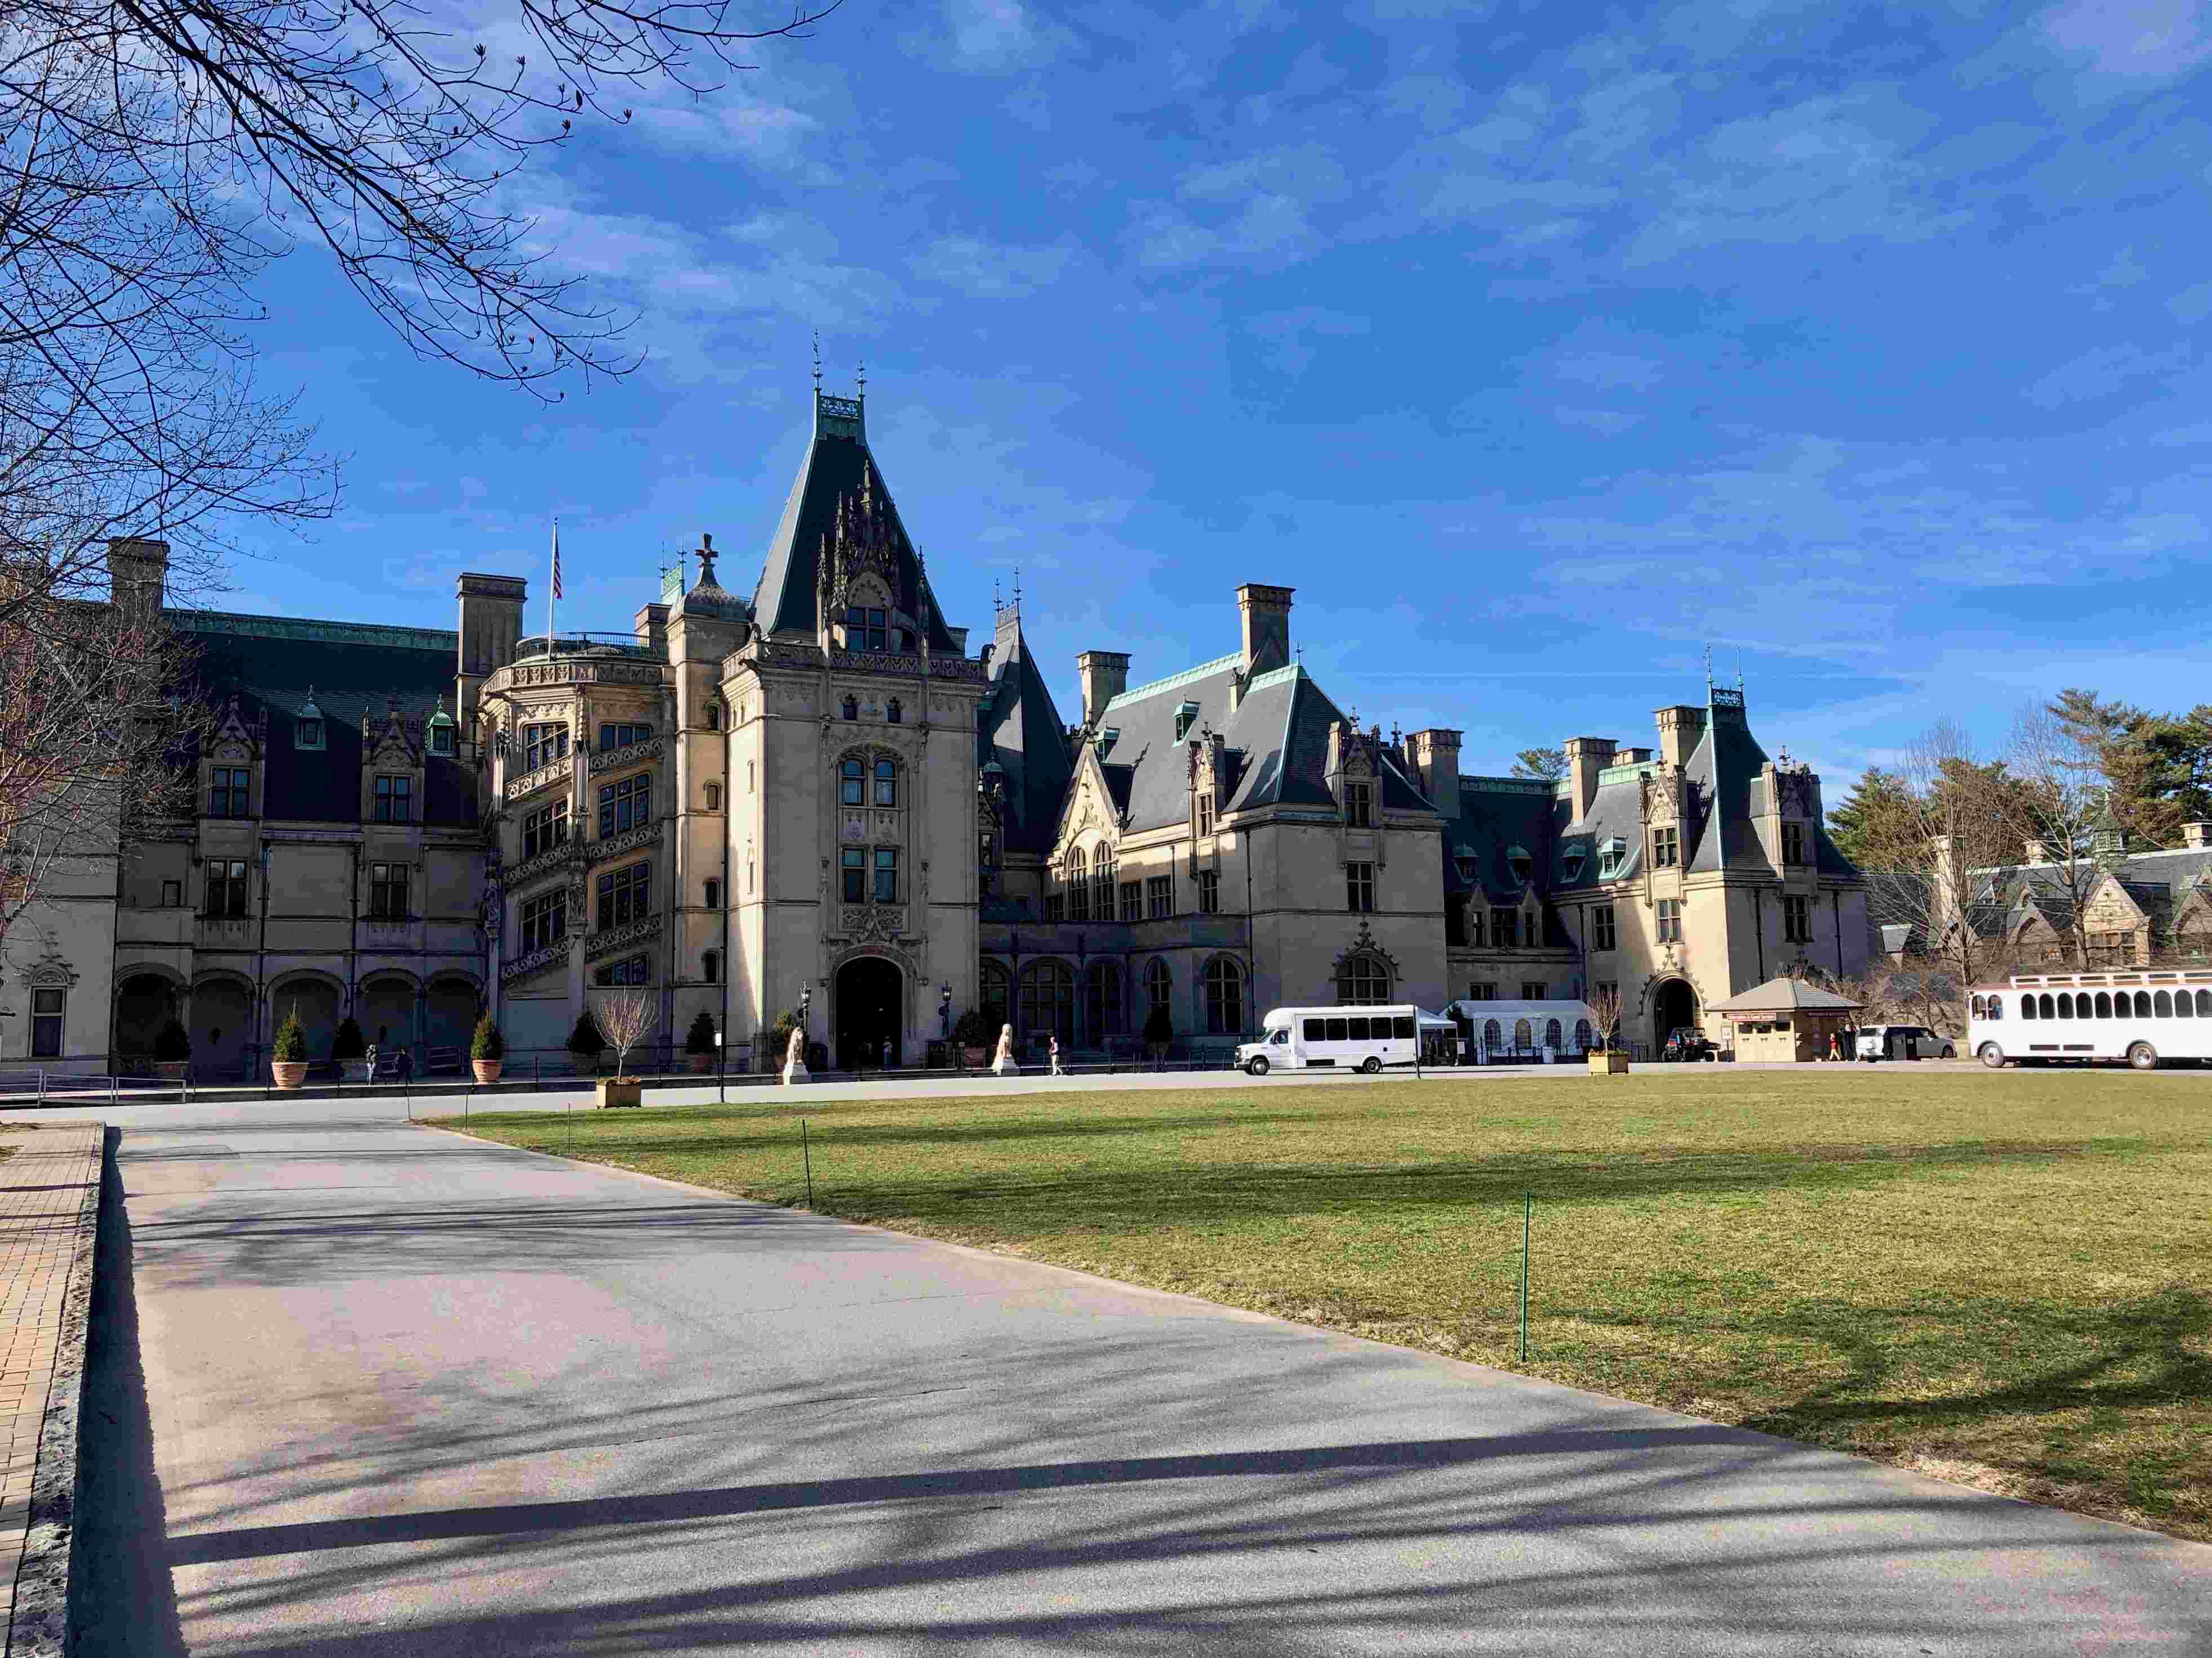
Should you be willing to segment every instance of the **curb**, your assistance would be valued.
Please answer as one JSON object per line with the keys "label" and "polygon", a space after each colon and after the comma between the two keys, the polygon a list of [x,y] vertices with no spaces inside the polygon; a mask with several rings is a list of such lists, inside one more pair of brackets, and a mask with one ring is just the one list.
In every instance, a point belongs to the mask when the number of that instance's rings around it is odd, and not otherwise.
{"label": "curb", "polygon": [[91,1171],[77,1217],[48,1401],[41,1422],[26,1535],[6,1637],[5,1658],[61,1658],[70,1649],[68,1614],[80,1456],[80,1418],[86,1379],[86,1357],[99,1215],[107,1152],[105,1123],[87,1124],[98,1136]]}

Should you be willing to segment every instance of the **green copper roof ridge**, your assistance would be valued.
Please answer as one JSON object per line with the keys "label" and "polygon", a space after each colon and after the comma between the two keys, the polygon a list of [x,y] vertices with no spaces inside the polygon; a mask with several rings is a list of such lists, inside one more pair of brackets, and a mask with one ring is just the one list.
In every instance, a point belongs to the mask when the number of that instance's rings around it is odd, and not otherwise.
{"label": "green copper roof ridge", "polygon": [[192,632],[311,641],[357,643],[380,647],[452,652],[458,647],[459,634],[453,631],[330,620],[196,610],[173,612],[183,627]]}
{"label": "green copper roof ridge", "polygon": [[1247,693],[1295,679],[1303,672],[1302,667],[1295,664],[1285,667],[1267,671],[1252,677],[1246,686]]}
{"label": "green copper roof ridge", "polygon": [[1242,661],[1242,650],[1200,664],[1164,677],[1126,689],[1109,700],[1101,714],[1121,704],[1138,701],[1219,671]]}

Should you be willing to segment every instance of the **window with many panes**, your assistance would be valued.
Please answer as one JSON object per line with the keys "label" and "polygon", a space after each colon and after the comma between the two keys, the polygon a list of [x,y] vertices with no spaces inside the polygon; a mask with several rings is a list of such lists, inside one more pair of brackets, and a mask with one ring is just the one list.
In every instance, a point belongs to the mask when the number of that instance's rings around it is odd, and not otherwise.
{"label": "window with many panes", "polygon": [[1656,937],[1662,942],[1679,942],[1681,938],[1681,905],[1680,900],[1662,899],[1656,902]]}
{"label": "window with many panes", "polygon": [[843,902],[859,903],[866,902],[866,848],[848,846],[841,850],[841,891]]}
{"label": "window with many panes", "polygon": [[566,937],[566,889],[557,889],[525,901],[520,910],[520,953],[526,955],[550,945]]}
{"label": "window with many panes", "polygon": [[1786,821],[1781,826],[1782,860],[1785,865],[1802,865],[1806,861],[1805,824]]}
{"label": "window with many panes", "polygon": [[1172,1012],[1172,980],[1170,969],[1164,960],[1155,957],[1146,966],[1144,977],[1148,1013],[1155,1008]]}
{"label": "window with many panes", "polygon": [[1090,918],[1091,891],[1088,877],[1088,860],[1085,853],[1079,847],[1070,849],[1063,866],[1063,878],[1066,884],[1066,916],[1069,920],[1087,921]]}
{"label": "window with many panes", "polygon": [[889,643],[886,611],[883,609],[855,605],[848,608],[846,621],[846,647],[852,650],[881,652],[886,650]]}
{"label": "window with many panes", "polygon": [[606,839],[650,822],[650,776],[643,773],[601,786],[599,792],[599,838]]}
{"label": "window with many panes", "polygon": [[1150,919],[1163,919],[1171,917],[1174,913],[1172,876],[1147,877],[1146,883],[1147,914]]}
{"label": "window with many panes", "polygon": [[243,817],[249,815],[249,792],[250,769],[244,768],[216,767],[211,771],[209,816],[215,817]]}
{"label": "window with many panes", "polygon": [[1142,882],[1137,881],[1127,881],[1119,884],[1120,920],[1124,922],[1136,922],[1143,918]]}
{"label": "window with many panes", "polygon": [[380,775],[374,779],[373,794],[374,822],[396,823],[411,822],[412,779],[407,776]]}
{"label": "window with many panes", "polygon": [[235,918],[247,915],[247,865],[245,860],[216,860],[207,864],[207,915],[215,918]]}
{"label": "window with many panes", "polygon": [[1197,878],[1198,891],[1198,908],[1201,914],[1217,914],[1220,908],[1220,878],[1218,871],[1207,870],[1200,872]]}
{"label": "window with many panes", "polygon": [[1387,967],[1374,955],[1363,952],[1351,956],[1339,970],[1336,997],[1340,1005],[1371,1005],[1385,1003],[1390,999],[1390,981]]}
{"label": "window with many panes", "polygon": [[428,751],[433,755],[450,756],[455,752],[455,734],[453,726],[446,723],[433,723],[428,728]]}
{"label": "window with many panes", "polygon": [[184,902],[184,884],[179,880],[164,880],[161,884],[161,905],[167,908],[180,908]]}
{"label": "window with many panes", "polygon": [[1783,901],[1784,942],[1810,943],[1813,936],[1810,898],[1801,896],[1785,896]]}
{"label": "window with many panes", "polygon": [[538,723],[525,726],[522,729],[525,771],[534,771],[569,754],[570,733],[567,724]]}
{"label": "window with many panes", "polygon": [[1541,981],[1523,981],[1520,987],[1521,1000],[1543,1000],[1548,998],[1548,985]]}
{"label": "window with many panes", "polygon": [[1480,1001],[1495,1000],[1497,997],[1497,986],[1493,984],[1480,983],[1470,983],[1466,999]]}
{"label": "window with many panes", "polygon": [[1518,912],[1508,908],[1492,908],[1490,912],[1490,923],[1492,944],[1498,947],[1510,948],[1516,944],[1518,928]]}
{"label": "window with many panes", "polygon": [[1346,864],[1347,910],[1355,913],[1372,912],[1375,907],[1374,866],[1371,862],[1355,861]]}
{"label": "window with many panes", "polygon": [[603,723],[599,729],[600,736],[599,746],[602,753],[648,741],[653,734],[653,726],[645,723]]}
{"label": "window with many panes", "polygon": [[1591,933],[1589,948],[1596,950],[1612,950],[1617,947],[1617,930],[1615,912],[1612,905],[1601,905],[1594,908],[1590,913]]}
{"label": "window with many panes", "polygon": [[59,1058],[63,1054],[65,989],[57,987],[39,987],[32,991],[32,1014],[30,1040],[30,1058]]}
{"label": "window with many panes", "polygon": [[1679,829],[1670,826],[1656,829],[1653,833],[1653,853],[1655,866],[1664,867],[1676,866],[1679,862]]}
{"label": "window with many panes", "polygon": [[1065,919],[1065,896],[1059,893],[1048,893],[1043,899],[1043,910],[1044,919],[1048,921],[1059,921]]}
{"label": "window with many panes", "polygon": [[643,985],[650,981],[649,959],[642,954],[603,966],[596,970],[595,981],[601,986]]}
{"label": "window with many panes", "polygon": [[1207,964],[1205,974],[1205,993],[1209,1035],[1230,1035],[1240,1033],[1243,1027],[1243,983],[1240,965],[1232,958],[1218,957]]}
{"label": "window with many panes", "polygon": [[896,808],[898,805],[898,768],[896,762],[889,757],[877,759],[873,768],[873,786],[872,804],[878,808]]}
{"label": "window with many panes", "polygon": [[1099,921],[1114,920],[1115,859],[1112,847],[1102,845],[1097,850],[1093,862],[1091,879],[1093,914]]}
{"label": "window with many panes", "polygon": [[876,847],[873,852],[873,902],[880,905],[899,902],[899,850],[894,847]]}
{"label": "window with many panes", "polygon": [[403,863],[373,862],[370,865],[369,914],[372,919],[402,920],[409,915],[409,866]]}
{"label": "window with many panes", "polygon": [[847,756],[840,764],[839,797],[841,805],[850,806],[864,805],[866,799],[866,762],[859,756]]}
{"label": "window with many panes", "polygon": [[1370,828],[1372,823],[1372,785],[1365,782],[1346,782],[1344,786],[1346,825],[1352,828]]}
{"label": "window with many panes", "polygon": [[600,875],[597,880],[598,926],[603,929],[646,919],[650,912],[651,883],[651,861],[645,859]]}
{"label": "window with many panes", "polygon": [[1194,805],[1196,832],[1199,836],[1211,835],[1214,828],[1214,800],[1211,792],[1197,794]]}
{"label": "window with many panes", "polygon": [[566,799],[526,815],[523,826],[523,858],[529,859],[567,842],[569,831],[569,806]]}

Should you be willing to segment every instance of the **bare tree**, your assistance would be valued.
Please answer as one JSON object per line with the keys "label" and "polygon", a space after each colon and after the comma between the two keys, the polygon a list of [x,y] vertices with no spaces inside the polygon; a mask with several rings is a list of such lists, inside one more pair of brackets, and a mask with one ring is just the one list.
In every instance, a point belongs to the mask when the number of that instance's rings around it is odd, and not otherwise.
{"label": "bare tree", "polygon": [[627,1056],[630,1049],[649,1035],[659,1022],[658,997],[649,991],[642,988],[606,993],[599,998],[594,1015],[600,1029],[617,1053],[617,1078],[622,1079],[627,1077]]}
{"label": "bare tree", "polygon": [[1604,1048],[1609,1051],[1615,1048],[1623,1011],[1622,997],[1617,984],[1605,983],[1596,987],[1586,998],[1586,1003],[1591,1010]]}
{"label": "bare tree", "polygon": [[2031,880],[2045,899],[2068,957],[2076,967],[2087,964],[2085,913],[2091,895],[2106,872],[2102,859],[2112,852],[2102,829],[2106,810],[2100,754],[2082,733],[2044,707],[2025,710],[2014,722],[2007,756],[2026,786],[2004,804],[2011,831],[2037,853]]}

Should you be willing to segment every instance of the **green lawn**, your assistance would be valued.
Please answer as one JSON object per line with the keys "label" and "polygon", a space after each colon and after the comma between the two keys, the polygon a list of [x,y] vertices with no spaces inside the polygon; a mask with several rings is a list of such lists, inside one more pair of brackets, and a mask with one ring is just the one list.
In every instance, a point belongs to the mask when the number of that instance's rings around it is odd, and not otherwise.
{"label": "green lawn", "polygon": [[[1832,1446],[2014,1495],[2212,1541],[2212,1078],[2108,1073],[1937,1074],[1888,1067],[1511,1082],[1463,1080],[844,1103],[794,1096],[774,1107],[471,1116],[470,1132],[523,1146],[580,1156],[784,1204],[805,1203],[798,1119],[808,1119],[817,1210],[1212,1298]],[[1522,1192],[1534,1193],[1530,1360],[1516,1360]]]}

